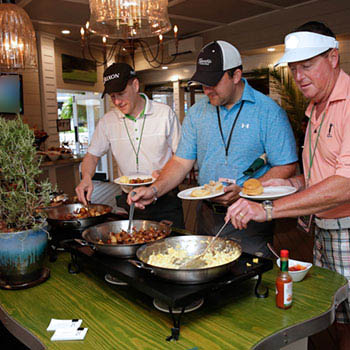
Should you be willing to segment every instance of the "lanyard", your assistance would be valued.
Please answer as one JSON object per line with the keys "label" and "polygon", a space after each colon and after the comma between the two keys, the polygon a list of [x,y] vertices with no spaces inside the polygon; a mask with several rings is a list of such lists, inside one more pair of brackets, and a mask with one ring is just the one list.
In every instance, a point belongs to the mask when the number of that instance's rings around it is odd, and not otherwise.
{"label": "lanyard", "polygon": [[308,184],[310,179],[311,173],[311,169],[313,164],[313,160],[315,155],[315,153],[319,139],[320,133],[324,120],[326,113],[326,112],[323,113],[320,125],[318,129],[318,132],[313,150],[312,151],[311,142],[311,120],[315,105],[314,105],[311,111],[309,125],[309,154],[310,164],[306,181],[306,187],[308,187]]}
{"label": "lanyard", "polygon": [[[137,174],[139,171],[139,155],[140,147],[142,139],[143,132],[146,118],[146,116],[144,116],[146,106],[146,102],[144,108],[142,111],[139,117],[144,117],[144,118],[141,131],[140,139],[139,141],[137,151],[134,144],[130,136],[128,128],[124,117],[123,119],[124,123],[127,133],[128,137],[135,155],[136,157],[136,166]],[[125,113],[125,117],[135,122],[136,122],[136,118],[130,115],[126,114]]]}
{"label": "lanyard", "polygon": [[233,132],[235,126],[239,116],[244,104],[244,101],[242,101],[239,110],[236,115],[235,119],[232,125],[228,140],[226,145],[224,138],[221,124],[220,115],[219,106],[216,107],[218,122],[221,136],[225,149],[225,165],[227,165],[227,163],[228,153],[230,145]]}

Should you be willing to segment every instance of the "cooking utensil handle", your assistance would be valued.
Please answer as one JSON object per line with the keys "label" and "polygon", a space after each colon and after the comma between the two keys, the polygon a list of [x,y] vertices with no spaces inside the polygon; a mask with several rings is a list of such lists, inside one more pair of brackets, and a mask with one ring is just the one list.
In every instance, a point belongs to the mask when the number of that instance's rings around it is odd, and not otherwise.
{"label": "cooking utensil handle", "polygon": [[162,220],[158,223],[163,224],[170,227],[173,225],[173,222],[168,220],[164,220],[166,219]]}
{"label": "cooking utensil handle", "polygon": [[225,222],[217,233],[214,237],[210,242],[203,253],[202,252],[203,256],[209,249],[213,244],[213,243],[221,233],[224,229],[230,220],[229,220]]}
{"label": "cooking utensil handle", "polygon": [[75,239],[73,240],[83,246],[87,246],[94,247],[92,244],[84,240],[80,239],[76,239],[78,238]]}
{"label": "cooking utensil handle", "polygon": [[60,224],[62,224],[62,227],[66,227],[68,228],[72,227],[75,228],[79,228],[81,226],[81,222],[78,220],[73,220],[71,221],[64,221]]}
{"label": "cooking utensil handle", "polygon": [[74,239],[74,241],[75,241],[81,245],[82,246],[90,247],[93,251],[94,250],[96,249],[95,245],[82,239],[76,239],[78,238]]}
{"label": "cooking utensil handle", "polygon": [[138,268],[143,269],[149,270],[153,272],[153,269],[144,265],[142,262],[136,260],[128,259],[128,263],[129,261],[130,263]]}
{"label": "cooking utensil handle", "polygon": [[267,246],[272,253],[279,259],[280,258],[278,254],[270,243],[267,243]]}
{"label": "cooking utensil handle", "polygon": [[[129,221],[128,228],[127,232],[130,233],[131,233],[132,223],[134,214],[135,202],[132,202],[130,206],[129,215]],[[132,190],[131,195],[132,197],[137,193],[133,191]]]}

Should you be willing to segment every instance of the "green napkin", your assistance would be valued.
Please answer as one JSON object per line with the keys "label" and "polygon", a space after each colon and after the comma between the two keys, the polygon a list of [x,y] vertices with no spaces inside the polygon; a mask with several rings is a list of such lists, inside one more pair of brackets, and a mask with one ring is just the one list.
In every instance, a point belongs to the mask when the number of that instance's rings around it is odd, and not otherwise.
{"label": "green napkin", "polygon": [[264,154],[263,154],[255,160],[254,161],[248,168],[248,169],[243,172],[243,174],[247,176],[251,176],[259,169],[267,163],[267,156],[265,152]]}

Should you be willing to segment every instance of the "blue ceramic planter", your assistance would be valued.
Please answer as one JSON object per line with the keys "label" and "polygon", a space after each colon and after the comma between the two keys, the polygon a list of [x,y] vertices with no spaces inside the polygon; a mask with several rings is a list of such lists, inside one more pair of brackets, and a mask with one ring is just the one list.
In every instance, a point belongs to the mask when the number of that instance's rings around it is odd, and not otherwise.
{"label": "blue ceramic planter", "polygon": [[46,249],[48,240],[46,231],[43,228],[38,230],[29,230],[18,232],[0,233],[0,280],[10,285],[14,285],[28,283],[37,280],[42,273],[44,266],[44,261],[46,253]]}

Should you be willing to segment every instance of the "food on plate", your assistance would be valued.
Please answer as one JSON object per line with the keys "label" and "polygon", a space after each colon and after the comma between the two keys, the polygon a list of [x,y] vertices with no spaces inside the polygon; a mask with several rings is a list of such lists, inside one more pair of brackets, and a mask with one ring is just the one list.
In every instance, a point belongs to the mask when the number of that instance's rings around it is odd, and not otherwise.
{"label": "food on plate", "polygon": [[207,196],[211,194],[210,190],[199,188],[200,189],[196,189],[191,192],[190,196],[195,197],[203,197]]}
{"label": "food on plate", "polygon": [[[166,268],[180,269],[182,264],[181,262],[187,259],[191,259],[197,256],[189,256],[185,249],[177,249],[170,247],[163,253],[157,253],[153,252],[149,257],[147,263],[154,266]],[[238,249],[228,250],[219,250],[217,249],[213,250],[209,249],[200,259],[204,261],[205,265],[200,268],[206,268],[213,267],[225,264],[233,261],[240,255],[240,251]]]}
{"label": "food on plate", "polygon": [[106,208],[100,211],[96,208],[88,208],[82,207],[70,213],[65,214],[59,217],[60,220],[68,220],[81,219],[91,217],[95,217],[106,214],[110,212],[110,208]]}
{"label": "food on plate", "polygon": [[254,179],[250,179],[244,182],[242,192],[247,195],[254,196],[262,194],[264,190],[263,191],[263,187],[260,181],[256,179],[252,178]]}
{"label": "food on plate", "polygon": [[167,231],[157,228],[151,227],[148,229],[144,229],[136,230],[134,227],[131,235],[127,231],[123,230],[117,233],[109,232],[107,241],[99,240],[97,244],[140,244],[150,242],[164,238],[167,236]]}
{"label": "food on plate", "polygon": [[138,177],[136,178],[131,178],[127,176],[121,176],[119,179],[119,183],[128,184],[139,184],[152,182],[153,179],[152,178],[148,178],[142,179]]}
{"label": "food on plate", "polygon": [[196,189],[191,192],[190,196],[195,197],[203,197],[214,194],[219,193],[223,191],[223,185],[221,182],[217,181],[217,182],[212,180],[208,183],[210,184],[206,184],[201,188]]}
{"label": "food on plate", "polygon": [[129,182],[131,184],[139,184],[151,182],[154,179],[150,178],[143,179],[139,178],[135,178],[137,179],[130,179]]}
{"label": "food on plate", "polygon": [[218,182],[211,180],[209,183],[204,185],[204,188],[210,190],[210,191],[212,194],[222,192],[223,190],[223,184],[221,182],[217,181]]}
{"label": "food on plate", "polygon": [[119,178],[119,182],[122,183],[127,183],[125,184],[129,183],[129,178],[126,176],[122,176]]}
{"label": "food on plate", "polygon": [[307,269],[305,268],[307,267],[299,264],[292,266],[289,267],[289,271],[299,271]]}

